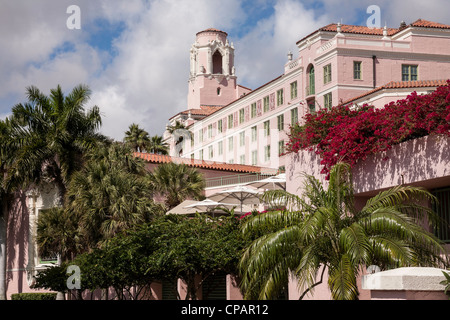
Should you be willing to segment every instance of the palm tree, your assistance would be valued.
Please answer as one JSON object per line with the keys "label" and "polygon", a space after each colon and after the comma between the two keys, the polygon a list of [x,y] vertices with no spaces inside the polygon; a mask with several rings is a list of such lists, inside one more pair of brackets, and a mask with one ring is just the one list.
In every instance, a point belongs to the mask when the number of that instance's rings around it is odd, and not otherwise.
{"label": "palm tree", "polygon": [[151,137],[148,149],[148,152],[152,153],[157,154],[167,155],[169,152],[169,147],[167,143],[163,141],[163,137],[158,135],[156,135]]}
{"label": "palm tree", "polygon": [[[253,243],[246,249],[240,264],[243,279],[242,286],[246,298],[271,299],[278,293],[288,281],[290,271],[294,272],[299,280],[299,286],[304,292],[301,298],[321,282],[324,274],[328,270],[328,283],[333,299],[357,299],[359,294],[356,281],[364,266],[377,265],[384,269],[406,266],[441,266],[448,263],[440,257],[445,251],[439,240],[417,223],[420,219],[434,217],[430,209],[419,204],[418,200],[424,199],[433,200],[433,196],[424,189],[408,186],[398,186],[380,193],[367,201],[366,205],[360,210],[355,209],[350,165],[339,163],[331,169],[328,190],[324,189],[320,182],[312,176],[306,175],[304,192],[301,197],[280,190],[267,192],[264,197],[267,202],[281,198],[296,206],[297,210],[288,210],[281,212],[270,212],[252,217],[242,225],[244,234],[255,237]],[[321,279],[316,283],[319,273]]]}
{"label": "palm tree", "polygon": [[79,231],[78,224],[78,217],[67,210],[63,208],[50,208],[52,209],[41,210],[38,217],[36,241],[37,243],[40,257],[49,257],[59,253],[61,261],[67,262],[75,258],[76,255],[81,252],[80,246],[82,235]]}
{"label": "palm tree", "polygon": [[184,164],[177,164],[172,162],[162,164],[155,168],[153,172],[149,177],[152,184],[156,192],[158,192],[166,197],[166,206],[170,209],[176,206],[188,198],[201,199],[203,196],[203,192],[205,184],[203,176],[195,168],[191,168]]}
{"label": "palm tree", "polygon": [[10,134],[11,143],[17,150],[14,156],[14,160],[7,172],[6,183],[10,183],[14,180],[25,185],[33,184],[37,185],[45,178],[56,184],[59,190],[62,203],[71,176],[82,167],[83,154],[94,147],[100,141],[104,141],[105,137],[97,132],[101,124],[100,109],[96,106],[86,112],[84,106],[89,100],[91,92],[87,86],[81,85],[77,86],[65,97],[59,84],[56,89],[52,89],[49,96],[44,95],[40,90],[33,86],[27,88],[28,103],[15,105],[12,109],[12,115],[9,119],[12,127]]}
{"label": "palm tree", "polygon": [[183,152],[182,148],[183,144],[183,141],[187,141],[184,139],[192,139],[192,132],[188,130],[186,126],[182,123],[180,121],[176,121],[175,124],[167,127],[167,131],[171,134],[174,140],[175,146],[175,152],[176,156],[180,156]]}
{"label": "palm tree", "polygon": [[98,149],[89,154],[89,159],[83,169],[75,174],[69,186],[67,196],[67,210],[72,214],[78,217],[79,221],[80,232],[84,241],[83,246],[87,248],[92,248],[122,231],[143,223],[149,222],[154,216],[162,213],[162,208],[154,203],[152,187],[145,175],[150,174],[146,170],[143,162],[129,154],[127,147],[115,143],[110,146]]}
{"label": "palm tree", "polygon": [[129,130],[126,131],[125,134],[124,142],[131,148],[136,152],[141,152],[146,151],[151,141],[150,140],[148,132],[141,128],[140,128],[138,124],[133,123],[129,126]]}
{"label": "palm tree", "polygon": [[6,300],[6,255],[7,231],[8,209],[9,203],[12,197],[12,185],[5,183],[6,172],[15,152],[13,144],[11,146],[9,137],[10,133],[10,127],[7,119],[5,121],[0,120],[0,300]]}

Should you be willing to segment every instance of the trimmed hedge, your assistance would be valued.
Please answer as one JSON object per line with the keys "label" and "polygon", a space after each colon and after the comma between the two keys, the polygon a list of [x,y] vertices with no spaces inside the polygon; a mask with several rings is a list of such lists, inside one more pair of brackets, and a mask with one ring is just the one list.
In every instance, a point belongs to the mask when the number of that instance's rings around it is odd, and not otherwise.
{"label": "trimmed hedge", "polygon": [[17,293],[11,295],[11,300],[56,300],[56,297],[57,293]]}

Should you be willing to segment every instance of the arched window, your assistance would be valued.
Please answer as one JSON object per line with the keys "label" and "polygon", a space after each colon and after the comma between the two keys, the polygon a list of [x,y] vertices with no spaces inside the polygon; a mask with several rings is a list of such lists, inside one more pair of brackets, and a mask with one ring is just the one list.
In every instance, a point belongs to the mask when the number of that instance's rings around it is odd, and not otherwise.
{"label": "arched window", "polygon": [[307,87],[307,91],[306,96],[315,94],[315,73],[314,66],[311,64],[310,64],[307,69],[307,74],[308,76],[307,81],[308,85]]}
{"label": "arched window", "polygon": [[212,58],[213,62],[213,74],[221,74],[223,73],[222,68],[222,56],[220,52],[218,51],[216,51],[213,56]]}

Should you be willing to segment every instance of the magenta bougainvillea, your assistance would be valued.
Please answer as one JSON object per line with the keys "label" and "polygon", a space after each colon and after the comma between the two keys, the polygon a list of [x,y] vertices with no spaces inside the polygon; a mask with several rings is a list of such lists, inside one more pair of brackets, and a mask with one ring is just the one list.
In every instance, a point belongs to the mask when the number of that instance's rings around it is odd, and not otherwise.
{"label": "magenta bougainvillea", "polygon": [[321,110],[313,114],[307,114],[304,118],[303,125],[295,125],[291,127],[287,148],[287,152],[297,152],[301,150],[308,150],[313,151],[321,157],[322,173],[328,175],[331,167],[339,161],[343,161],[353,165],[359,161],[364,160],[370,155],[382,151],[388,150],[394,145],[409,140],[433,134],[442,134],[450,136],[450,79],[445,86],[438,87],[434,92],[424,95],[418,95],[415,91],[406,98],[386,105],[380,109],[367,105],[355,109],[350,105],[334,107],[329,110]]}

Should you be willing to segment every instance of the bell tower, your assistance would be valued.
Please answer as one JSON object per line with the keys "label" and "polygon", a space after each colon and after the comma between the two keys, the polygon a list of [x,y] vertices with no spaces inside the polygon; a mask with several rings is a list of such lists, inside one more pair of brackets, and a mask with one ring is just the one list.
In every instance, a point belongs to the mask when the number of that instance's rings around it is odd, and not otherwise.
{"label": "bell tower", "polygon": [[190,70],[188,100],[188,109],[199,109],[203,106],[224,106],[238,98],[237,78],[235,74],[234,59],[234,47],[232,43],[230,44],[227,38],[227,33],[216,29],[207,29],[196,34],[196,41],[192,46],[190,52]]}

